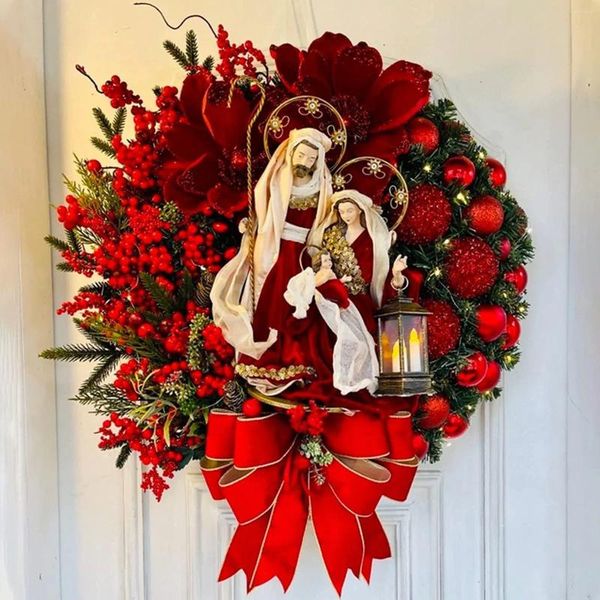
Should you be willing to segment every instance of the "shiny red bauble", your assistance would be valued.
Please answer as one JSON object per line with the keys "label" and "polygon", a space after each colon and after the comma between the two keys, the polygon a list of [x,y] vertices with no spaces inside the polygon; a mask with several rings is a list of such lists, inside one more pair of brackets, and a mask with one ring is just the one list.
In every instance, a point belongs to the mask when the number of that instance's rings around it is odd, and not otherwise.
{"label": "shiny red bauble", "polygon": [[435,429],[443,425],[446,421],[450,413],[450,404],[448,398],[440,394],[436,394],[426,398],[420,407],[422,415],[418,422],[419,427],[423,429]]}
{"label": "shiny red bauble", "polygon": [[504,279],[515,287],[518,293],[522,293],[525,289],[527,285],[528,279],[527,271],[522,264],[513,271],[509,272],[504,275]]}
{"label": "shiny red bauble", "polygon": [[499,243],[497,252],[498,256],[502,261],[506,260],[509,256],[512,249],[511,241],[507,238],[502,238]]}
{"label": "shiny red bauble", "polygon": [[500,201],[496,198],[490,195],[485,195],[473,199],[465,212],[465,216],[470,227],[477,233],[481,235],[489,235],[495,233],[500,230],[504,221],[504,210]]}
{"label": "shiny red bauble", "polygon": [[463,387],[474,387],[481,383],[486,375],[488,366],[488,361],[484,354],[480,352],[475,352],[468,357],[466,366],[461,369],[456,375],[457,384]]}
{"label": "shiny red bauble", "polygon": [[443,427],[443,431],[446,437],[450,438],[454,438],[460,436],[467,430],[469,426],[469,422],[464,418],[459,415],[455,414],[451,414]]}
{"label": "shiny red bauble", "polygon": [[467,187],[473,183],[476,175],[476,170],[475,166],[471,160],[465,156],[461,155],[449,158],[443,165],[443,179],[445,184],[449,185],[453,183],[457,183],[463,187]]}
{"label": "shiny red bauble", "polygon": [[481,305],[476,310],[476,324],[477,332],[483,341],[490,342],[497,340],[506,331],[507,321],[507,315],[505,311],[501,306],[495,305]]}
{"label": "shiny red bauble", "polygon": [[424,117],[415,117],[409,121],[406,127],[407,132],[411,145],[421,145],[425,154],[429,154],[435,150],[439,145],[440,134],[436,125],[430,120]]}
{"label": "shiny red bauble", "polygon": [[243,402],[242,407],[242,413],[247,417],[251,418],[260,416],[262,412],[262,406],[260,401],[254,398],[248,398]]}
{"label": "shiny red bauble", "polygon": [[212,227],[214,231],[214,232],[219,234],[226,233],[229,229],[229,225],[226,223],[221,221],[217,221],[212,224]]}
{"label": "shiny red bauble", "polygon": [[508,315],[507,320],[507,324],[506,328],[505,337],[502,347],[504,349],[508,349],[514,347],[518,341],[520,337],[521,332],[521,328],[520,321],[516,317],[512,315]]}
{"label": "shiny red bauble", "polygon": [[493,158],[489,157],[485,160],[487,166],[490,170],[489,177],[490,182],[493,186],[497,188],[501,188],[505,185],[507,177],[506,171],[503,165],[497,160]]}
{"label": "shiny red bauble", "polygon": [[488,361],[488,366],[486,374],[482,381],[476,386],[475,386],[478,391],[482,393],[489,391],[496,387],[500,381],[501,375],[501,368],[499,364],[495,361]]}
{"label": "shiny red bauble", "polygon": [[413,433],[412,444],[415,455],[420,459],[423,459],[427,453],[429,448],[429,444],[426,439],[422,434],[415,433],[414,435]]}

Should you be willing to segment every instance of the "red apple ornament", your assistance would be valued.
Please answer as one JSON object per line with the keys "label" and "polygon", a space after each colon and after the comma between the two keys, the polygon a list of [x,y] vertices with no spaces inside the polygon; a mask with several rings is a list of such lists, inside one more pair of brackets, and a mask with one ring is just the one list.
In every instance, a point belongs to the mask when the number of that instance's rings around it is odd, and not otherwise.
{"label": "red apple ornament", "polygon": [[507,323],[504,342],[502,346],[503,349],[508,349],[514,347],[518,341],[520,337],[521,331],[521,326],[519,321],[516,317],[512,315],[507,315]]}
{"label": "red apple ornament", "polygon": [[476,323],[477,331],[482,340],[486,342],[491,342],[497,339],[506,331],[507,319],[506,313],[502,307],[495,305],[480,305],[476,311]]}
{"label": "red apple ornament", "polygon": [[528,279],[527,271],[522,264],[513,271],[506,273],[504,276],[504,280],[514,285],[518,293],[522,293],[525,289],[527,285]]}
{"label": "red apple ornament", "polygon": [[488,361],[484,354],[480,352],[475,352],[468,357],[466,366],[461,369],[456,375],[457,383],[463,387],[473,387],[478,385],[484,378],[487,371]]}
{"label": "red apple ornament", "polygon": [[511,241],[507,238],[502,238],[499,243],[497,253],[498,257],[503,261],[509,257],[512,247]]}
{"label": "red apple ornament", "polygon": [[507,177],[506,171],[503,165],[499,161],[493,158],[487,157],[485,162],[490,171],[489,176],[490,183],[497,188],[501,188],[505,185]]}

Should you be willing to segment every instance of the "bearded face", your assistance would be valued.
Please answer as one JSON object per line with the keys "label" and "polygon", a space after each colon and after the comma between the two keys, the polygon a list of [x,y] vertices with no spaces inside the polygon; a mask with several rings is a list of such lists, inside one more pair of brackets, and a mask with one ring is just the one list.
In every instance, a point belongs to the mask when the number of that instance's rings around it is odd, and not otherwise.
{"label": "bearded face", "polygon": [[294,150],[292,157],[292,167],[294,176],[304,178],[312,174],[315,169],[318,156],[318,150],[311,145],[304,142],[301,142]]}

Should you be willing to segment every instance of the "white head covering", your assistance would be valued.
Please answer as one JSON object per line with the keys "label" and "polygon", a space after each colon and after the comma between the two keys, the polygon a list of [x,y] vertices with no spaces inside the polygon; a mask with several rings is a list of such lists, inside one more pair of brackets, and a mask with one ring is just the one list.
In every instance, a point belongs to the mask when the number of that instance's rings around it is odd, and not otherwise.
{"label": "white head covering", "polygon": [[[311,243],[318,224],[326,217],[327,199],[332,192],[330,172],[325,163],[325,155],[332,145],[329,137],[314,128],[291,130],[289,137],[277,148],[255,187],[254,200],[256,215],[256,236],[254,254],[255,300],[259,299],[265,279],[278,257],[281,239],[291,194],[309,196],[318,193],[317,213],[307,241]],[[267,340],[259,343],[254,340],[251,320],[252,294],[249,283],[249,268],[250,264],[249,237],[255,232],[247,232],[243,237],[239,253],[220,270],[215,279],[210,295],[213,306],[213,317],[216,324],[222,329],[224,337],[237,351],[257,359],[274,343],[278,331],[271,329]],[[292,155],[296,147],[305,141],[317,147],[318,155],[311,179],[305,186],[293,187]]]}
{"label": "white head covering", "polygon": [[389,230],[387,225],[380,212],[380,208],[374,204],[370,198],[356,190],[346,189],[334,193],[329,199],[327,216],[313,236],[315,245],[321,246],[324,232],[331,225],[340,221],[336,205],[342,201],[348,199],[356,203],[363,213],[365,218],[366,228],[373,244],[373,273],[370,285],[370,294],[376,306],[380,308],[385,282],[390,268],[389,257],[389,251],[392,241],[392,234]]}

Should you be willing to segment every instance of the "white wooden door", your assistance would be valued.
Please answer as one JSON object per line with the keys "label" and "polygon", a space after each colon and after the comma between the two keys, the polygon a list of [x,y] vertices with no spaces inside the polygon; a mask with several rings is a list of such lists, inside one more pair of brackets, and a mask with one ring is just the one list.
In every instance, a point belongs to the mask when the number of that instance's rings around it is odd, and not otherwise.
{"label": "white wooden door", "polygon": [[[266,0],[260,3],[177,0],[162,5],[173,22],[198,11],[215,23],[224,22],[234,40],[252,39],[259,48],[289,40],[301,43],[326,30],[343,31],[355,40],[365,39],[389,57],[417,61],[443,76],[451,95],[473,128],[507,151],[510,187],[531,216],[539,256],[530,270],[532,313],[525,326],[522,364],[507,379],[503,398],[477,416],[468,432],[448,447],[441,464],[421,468],[406,504],[383,503],[379,510],[392,544],[395,558],[375,564],[371,587],[348,579],[344,600],[376,598],[380,600],[484,600],[507,599],[560,600],[566,587],[565,503],[567,238],[569,148],[569,1],[557,0],[545,3],[542,15],[537,0],[439,3],[434,0],[415,2],[340,0],[289,3]],[[64,599],[231,600],[245,597],[243,581],[236,579],[217,586],[216,578],[233,522],[227,510],[211,501],[194,466],[181,473],[160,504],[139,492],[139,474],[133,462],[121,472],[113,469],[114,456],[97,451],[94,434],[99,422],[81,407],[65,402],[85,375],[84,367],[57,365],[56,376],[60,542],[60,597]],[[83,157],[94,153],[86,138],[96,131],[89,109],[100,101],[86,81],[75,73],[74,63],[81,63],[100,81],[118,72],[136,90],[148,94],[155,83],[177,85],[182,74],[160,47],[163,38],[177,39],[178,34],[166,29],[152,10],[116,1],[66,0],[44,6],[46,107],[50,190],[55,203],[63,194],[60,172],[72,174],[72,151]],[[296,578],[286,598],[324,600],[336,597],[326,579],[310,530]],[[70,276],[54,275],[55,305],[71,295],[77,286]],[[55,319],[55,344],[64,344],[77,339],[66,318]],[[253,598],[274,600],[282,596],[276,583],[253,592]],[[213,52],[213,40],[207,32],[203,51]]]}

